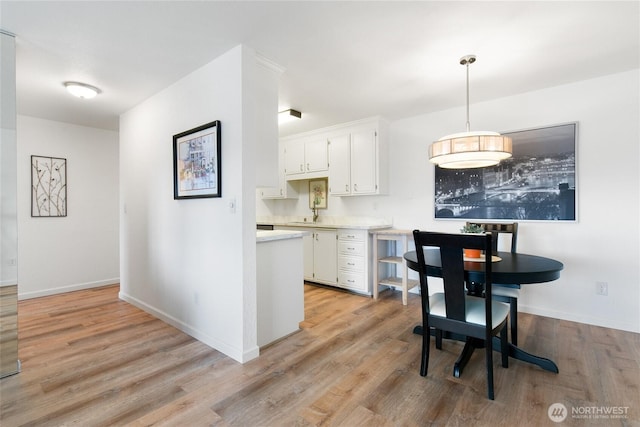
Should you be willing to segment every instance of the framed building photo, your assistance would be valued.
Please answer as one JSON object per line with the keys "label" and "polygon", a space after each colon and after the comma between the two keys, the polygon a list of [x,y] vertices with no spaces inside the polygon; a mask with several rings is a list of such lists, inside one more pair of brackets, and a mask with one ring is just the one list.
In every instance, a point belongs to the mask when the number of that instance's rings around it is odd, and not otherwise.
{"label": "framed building photo", "polygon": [[576,221],[576,193],[577,187],[576,176],[577,122],[569,123],[505,133],[501,134],[511,137],[513,142],[513,156],[492,167],[472,169],[449,169],[435,168],[435,218],[511,220]]}
{"label": "framed building photo", "polygon": [[31,217],[67,217],[67,160],[63,158],[50,157],[31,155]]}
{"label": "framed building photo", "polygon": [[174,198],[175,199],[204,198],[221,197],[221,130],[219,121],[214,121],[173,136]]}
{"label": "framed building photo", "polygon": [[309,208],[312,209],[327,209],[327,181],[326,177],[321,179],[314,179],[309,181]]}

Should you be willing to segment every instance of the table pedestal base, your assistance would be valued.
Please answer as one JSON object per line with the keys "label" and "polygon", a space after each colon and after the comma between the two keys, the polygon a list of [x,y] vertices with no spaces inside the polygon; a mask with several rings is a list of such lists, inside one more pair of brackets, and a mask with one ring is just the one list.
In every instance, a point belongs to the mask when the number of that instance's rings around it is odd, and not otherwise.
{"label": "table pedestal base", "polygon": [[[460,377],[475,348],[484,348],[484,340],[477,339],[458,335],[443,331],[443,338],[464,341],[465,345],[460,355],[454,365],[453,373],[454,377]],[[558,367],[552,360],[534,355],[529,353],[510,343],[509,344],[509,356],[515,359],[536,365],[549,372],[559,373]],[[500,352],[501,348],[500,339],[495,336],[492,342],[493,350]],[[423,335],[423,327],[419,325],[414,327],[413,334]],[[431,330],[431,335],[434,335],[434,330]]]}

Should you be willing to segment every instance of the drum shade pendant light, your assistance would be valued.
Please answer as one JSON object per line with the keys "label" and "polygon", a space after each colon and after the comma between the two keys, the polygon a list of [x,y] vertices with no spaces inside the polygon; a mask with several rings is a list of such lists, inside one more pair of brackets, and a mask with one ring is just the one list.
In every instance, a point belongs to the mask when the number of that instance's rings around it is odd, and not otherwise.
{"label": "drum shade pendant light", "polygon": [[495,132],[483,131],[470,131],[469,112],[469,65],[476,61],[476,57],[472,54],[460,58],[460,64],[466,66],[466,132],[447,135],[432,143],[429,149],[429,160],[441,168],[452,169],[461,169],[487,167],[497,165],[500,161],[512,156],[512,139]]}

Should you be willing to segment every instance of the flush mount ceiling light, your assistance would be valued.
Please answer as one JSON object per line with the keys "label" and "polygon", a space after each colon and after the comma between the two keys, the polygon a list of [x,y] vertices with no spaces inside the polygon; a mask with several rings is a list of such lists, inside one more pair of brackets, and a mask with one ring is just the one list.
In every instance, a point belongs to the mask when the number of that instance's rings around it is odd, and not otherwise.
{"label": "flush mount ceiling light", "polygon": [[288,110],[280,111],[278,114],[278,120],[279,124],[290,122],[301,118],[302,115],[301,112],[293,109],[286,109]]}
{"label": "flush mount ceiling light", "polygon": [[93,86],[82,83],[76,82],[65,82],[64,85],[69,93],[77,97],[85,99],[90,99],[96,96],[100,91],[99,89]]}
{"label": "flush mount ceiling light", "polygon": [[500,161],[512,156],[512,139],[495,132],[483,131],[470,132],[469,111],[469,65],[476,61],[476,57],[472,54],[460,58],[460,64],[466,66],[466,132],[447,135],[432,143],[429,149],[429,160],[442,168],[451,169],[461,169],[487,167],[497,165]]}

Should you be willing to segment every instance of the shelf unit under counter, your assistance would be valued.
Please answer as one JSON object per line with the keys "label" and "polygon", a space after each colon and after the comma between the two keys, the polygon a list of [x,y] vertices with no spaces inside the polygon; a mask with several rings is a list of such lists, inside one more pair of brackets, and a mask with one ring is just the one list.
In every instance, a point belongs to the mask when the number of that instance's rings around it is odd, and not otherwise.
{"label": "shelf unit under counter", "polygon": [[408,269],[403,256],[409,249],[409,243],[413,238],[412,230],[390,229],[372,230],[371,233],[373,237],[373,295],[374,299],[378,299],[379,289],[380,285],[395,288],[399,288],[402,292],[402,297],[403,305],[407,305],[408,301],[408,291],[419,284],[418,280],[408,278]]}

